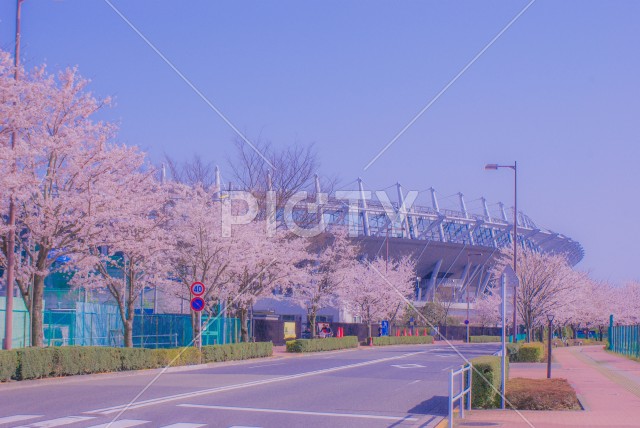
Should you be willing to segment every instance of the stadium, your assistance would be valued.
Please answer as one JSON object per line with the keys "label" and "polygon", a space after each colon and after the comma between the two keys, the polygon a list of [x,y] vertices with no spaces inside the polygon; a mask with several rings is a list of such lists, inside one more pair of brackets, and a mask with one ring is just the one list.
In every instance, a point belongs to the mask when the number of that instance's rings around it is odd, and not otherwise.
{"label": "stadium", "polygon": [[[503,247],[513,245],[513,208],[507,211],[503,203],[497,203],[497,212],[491,212],[485,197],[479,198],[481,212],[468,211],[463,193],[454,194],[459,209],[441,209],[435,189],[430,188],[424,191],[430,200],[430,206],[408,203],[407,194],[399,183],[393,186],[396,190],[395,201],[380,201],[369,197],[370,192],[365,191],[362,180],[358,179],[358,191],[347,192],[353,199],[349,201],[335,197],[330,198],[328,204],[323,207],[323,219],[330,224],[341,224],[349,227],[350,235],[360,242],[363,254],[370,258],[378,257],[393,258],[410,255],[417,261],[417,271],[414,304],[420,306],[435,299],[436,293],[439,300],[447,299],[451,315],[466,315],[467,298],[473,315],[474,302],[489,286],[491,277],[489,272],[497,254]],[[546,253],[563,254],[571,265],[575,265],[583,258],[584,252],[581,244],[562,234],[539,227],[525,213],[517,212],[517,242],[523,247]],[[264,299],[255,304],[256,315],[276,316],[286,319],[304,319],[305,310],[288,303],[286,299]],[[339,308],[321,310],[320,315],[327,321],[349,322],[357,321]],[[316,181],[316,191],[321,188]]]}

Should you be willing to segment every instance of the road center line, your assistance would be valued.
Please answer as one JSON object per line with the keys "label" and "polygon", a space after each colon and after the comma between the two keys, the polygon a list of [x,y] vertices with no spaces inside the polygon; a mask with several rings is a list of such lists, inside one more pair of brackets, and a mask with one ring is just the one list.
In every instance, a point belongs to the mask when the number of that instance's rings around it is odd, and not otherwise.
{"label": "road center line", "polygon": [[388,416],[365,414],[337,413],[329,412],[298,411],[296,410],[272,409],[262,408],[249,408],[225,406],[206,405],[188,404],[181,404],[177,406],[184,407],[218,410],[226,410],[251,412],[274,413],[290,414],[312,416],[337,417],[376,419],[399,421],[401,420],[412,421],[417,421],[417,418],[406,416]]}
{"label": "road center line", "polygon": [[202,390],[162,397],[146,400],[131,404],[125,404],[83,412],[86,414],[97,414],[106,415],[119,412],[123,409],[135,409],[164,403],[179,400],[192,398],[215,393],[268,384],[278,382],[297,379],[365,366],[404,358],[424,353],[424,351],[408,353],[397,356],[384,358],[356,363],[324,369],[316,370],[290,375],[281,376],[272,378],[224,386]]}

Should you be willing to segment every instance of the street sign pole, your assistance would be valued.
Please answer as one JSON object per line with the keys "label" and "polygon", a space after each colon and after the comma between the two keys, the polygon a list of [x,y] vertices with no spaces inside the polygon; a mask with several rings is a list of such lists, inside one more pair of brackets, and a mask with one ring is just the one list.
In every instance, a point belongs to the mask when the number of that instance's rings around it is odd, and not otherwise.
{"label": "street sign pole", "polygon": [[205,300],[200,296],[203,296],[206,290],[205,285],[201,282],[197,281],[192,283],[190,287],[191,301],[191,310],[196,312],[196,317],[197,333],[194,338],[194,344],[200,351],[202,348],[202,332],[201,313],[205,306]]}

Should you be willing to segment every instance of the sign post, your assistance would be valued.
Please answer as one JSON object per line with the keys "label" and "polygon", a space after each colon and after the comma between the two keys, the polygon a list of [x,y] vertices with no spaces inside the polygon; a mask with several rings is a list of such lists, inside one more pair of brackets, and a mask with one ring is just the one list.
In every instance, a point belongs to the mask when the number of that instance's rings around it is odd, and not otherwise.
{"label": "sign post", "polygon": [[192,296],[190,304],[192,310],[196,312],[197,322],[198,328],[198,332],[194,339],[194,345],[200,350],[202,346],[202,332],[201,317],[201,313],[205,306],[205,301],[201,296],[205,293],[206,289],[202,282],[193,282],[190,287],[190,291]]}

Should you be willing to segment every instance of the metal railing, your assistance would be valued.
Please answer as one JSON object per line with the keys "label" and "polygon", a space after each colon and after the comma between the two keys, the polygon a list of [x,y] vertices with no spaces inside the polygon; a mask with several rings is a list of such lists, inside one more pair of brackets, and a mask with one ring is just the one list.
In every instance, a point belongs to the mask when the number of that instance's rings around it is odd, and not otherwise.
{"label": "metal railing", "polygon": [[[448,420],[448,424],[449,428],[453,428],[454,408],[456,401],[460,401],[460,414],[461,418],[464,418],[465,398],[466,396],[466,402],[467,410],[471,410],[471,399],[472,377],[472,365],[469,363],[456,370],[451,369],[449,380]],[[458,375],[460,380],[460,389],[458,393],[454,395],[455,385],[455,379]],[[466,375],[466,383],[465,380],[465,373]]]}

